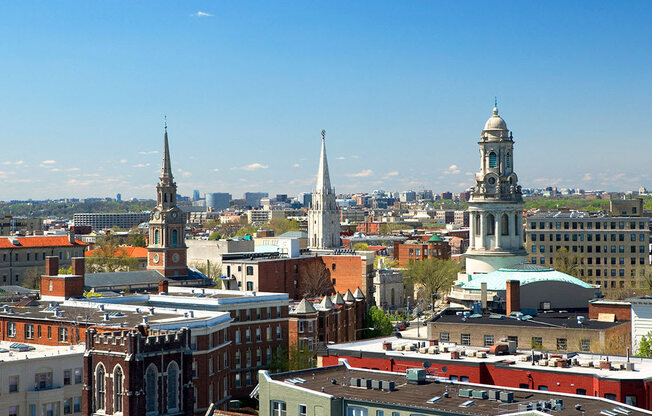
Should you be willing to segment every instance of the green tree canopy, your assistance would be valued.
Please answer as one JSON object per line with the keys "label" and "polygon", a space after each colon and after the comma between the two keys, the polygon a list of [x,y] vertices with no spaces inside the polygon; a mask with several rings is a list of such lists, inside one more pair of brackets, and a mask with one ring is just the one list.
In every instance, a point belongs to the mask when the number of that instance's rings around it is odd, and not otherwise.
{"label": "green tree canopy", "polygon": [[580,260],[579,256],[575,254],[570,252],[566,248],[562,247],[555,251],[554,258],[554,268],[559,271],[566,274],[570,275],[574,277],[579,277]]}
{"label": "green tree canopy", "polygon": [[300,231],[300,224],[297,220],[282,218],[276,218],[271,220],[270,220],[264,228],[273,230],[276,236],[283,234],[290,231]]}
{"label": "green tree canopy", "polygon": [[353,245],[353,250],[358,251],[365,251],[369,249],[369,245],[365,243],[357,243]]}
{"label": "green tree canopy", "polygon": [[433,258],[417,261],[411,261],[407,269],[404,274],[418,290],[418,297],[423,301],[430,302],[432,298],[432,294],[437,294],[442,291],[447,291],[455,280],[461,269],[460,265],[456,262],[452,260],[446,260]]}
{"label": "green tree canopy", "polygon": [[641,340],[639,344],[639,350],[637,354],[637,356],[642,357],[652,357],[652,332],[648,332],[647,335],[642,336]]}
{"label": "green tree canopy", "polygon": [[372,338],[377,337],[386,336],[390,335],[393,331],[393,327],[391,322],[389,318],[382,309],[379,309],[374,306],[372,306],[367,314],[366,320],[367,326],[367,330],[365,334],[365,338]]}

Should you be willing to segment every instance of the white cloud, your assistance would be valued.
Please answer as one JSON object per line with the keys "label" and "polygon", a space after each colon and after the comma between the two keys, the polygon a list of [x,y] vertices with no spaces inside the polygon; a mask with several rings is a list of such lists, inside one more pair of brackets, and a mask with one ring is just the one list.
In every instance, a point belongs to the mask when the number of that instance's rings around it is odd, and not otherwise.
{"label": "white cloud", "polygon": [[133,165],[133,167],[138,168],[143,168],[148,167],[151,165],[148,163],[139,163],[135,165]]}
{"label": "white cloud", "polygon": [[353,159],[357,159],[360,157],[357,155],[351,155],[350,157]]}
{"label": "white cloud", "polygon": [[391,171],[385,174],[385,178],[387,178],[397,176],[400,174],[399,171]]}
{"label": "white cloud", "polygon": [[592,175],[589,173],[585,173],[582,179],[584,181],[592,181],[593,179]]}
{"label": "white cloud", "polygon": [[191,15],[191,16],[198,17],[213,17],[213,14],[212,14],[205,12],[201,11],[197,11],[197,12]]}
{"label": "white cloud", "polygon": [[140,151],[139,154],[144,155],[157,154],[160,152],[157,150],[153,150],[151,151]]}
{"label": "white cloud", "polygon": [[338,160],[343,160],[347,159],[343,156],[339,156],[335,158]]}
{"label": "white cloud", "polygon": [[461,172],[457,165],[453,164],[454,165],[449,166],[449,168],[445,171],[443,172],[446,174],[460,174]]}
{"label": "white cloud", "polygon": [[181,173],[181,176],[185,178],[189,177],[193,174],[190,172],[185,171]]}
{"label": "white cloud", "polygon": [[213,168],[212,171],[215,172],[219,172],[219,168]]}
{"label": "white cloud", "polygon": [[47,165],[54,164],[57,162],[54,160],[45,160],[41,162],[43,165]]}
{"label": "white cloud", "polygon": [[120,163],[123,164],[127,163],[129,161],[125,158],[121,158],[123,159],[120,159]]}
{"label": "white cloud", "polygon": [[246,166],[231,168],[234,169],[249,171],[254,171],[260,169],[267,169],[269,165],[263,165],[259,163],[252,163]]}
{"label": "white cloud", "polygon": [[292,166],[295,168],[301,167],[300,166],[300,164],[296,163],[295,162]]}
{"label": "white cloud", "polygon": [[355,177],[366,177],[370,176],[374,173],[373,170],[370,169],[366,169],[359,172],[348,175],[348,176]]}

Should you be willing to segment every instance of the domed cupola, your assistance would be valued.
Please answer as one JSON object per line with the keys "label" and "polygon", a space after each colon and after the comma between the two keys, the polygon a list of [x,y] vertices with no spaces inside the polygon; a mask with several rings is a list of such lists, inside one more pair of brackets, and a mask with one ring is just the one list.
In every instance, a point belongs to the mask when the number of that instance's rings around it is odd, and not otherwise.
{"label": "domed cupola", "polygon": [[494,107],[492,116],[488,119],[484,126],[484,130],[508,130],[505,121],[499,116],[497,107]]}

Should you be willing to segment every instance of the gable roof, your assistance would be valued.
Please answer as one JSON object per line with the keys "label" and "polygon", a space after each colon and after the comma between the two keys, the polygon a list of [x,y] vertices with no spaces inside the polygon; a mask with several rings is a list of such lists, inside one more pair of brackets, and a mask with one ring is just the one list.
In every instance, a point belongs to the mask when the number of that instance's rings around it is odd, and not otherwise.
{"label": "gable roof", "polygon": [[[114,253],[113,257],[118,257],[141,258],[147,258],[148,254],[147,248],[143,247],[120,246],[122,247],[118,247]],[[96,248],[85,252],[85,257],[91,257],[101,255],[101,248]]]}
{"label": "gable roof", "polygon": [[[36,236],[16,237],[0,238],[0,248],[36,248],[43,247],[86,246],[89,244],[75,239],[75,244],[70,243],[68,236]],[[17,241],[19,244],[13,244],[12,241]]]}

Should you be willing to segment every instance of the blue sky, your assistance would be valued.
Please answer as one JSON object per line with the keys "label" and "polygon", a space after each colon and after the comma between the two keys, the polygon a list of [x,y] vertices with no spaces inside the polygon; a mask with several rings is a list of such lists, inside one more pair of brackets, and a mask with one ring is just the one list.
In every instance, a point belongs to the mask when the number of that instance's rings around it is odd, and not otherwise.
{"label": "blue sky", "polygon": [[418,189],[461,191],[472,184],[471,176],[479,167],[477,140],[497,95],[501,114],[516,137],[515,168],[524,187],[579,186],[588,189],[626,190],[652,185],[649,123],[652,117],[652,2],[547,1],[543,2],[397,2],[141,1],[83,2],[5,2],[0,15],[0,136],[3,144],[0,159],[0,200],[103,196],[122,193],[123,197],[152,197],[160,166],[163,114],[168,116],[173,168],[181,192],[231,192],[236,198],[246,191],[295,194],[312,188],[317,165],[321,129],[326,129],[331,175],[337,192]]}

